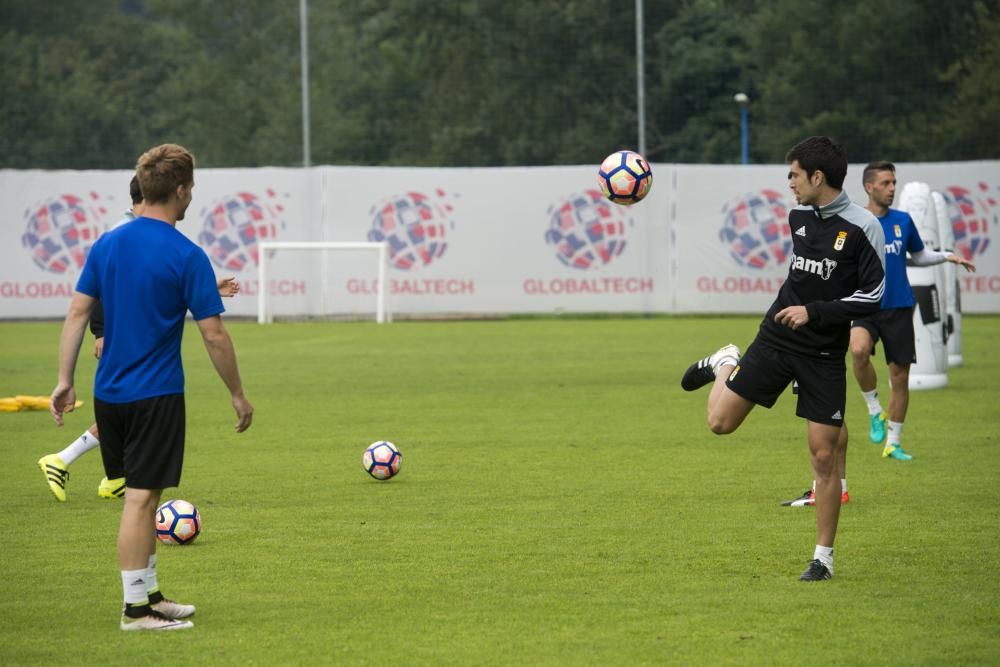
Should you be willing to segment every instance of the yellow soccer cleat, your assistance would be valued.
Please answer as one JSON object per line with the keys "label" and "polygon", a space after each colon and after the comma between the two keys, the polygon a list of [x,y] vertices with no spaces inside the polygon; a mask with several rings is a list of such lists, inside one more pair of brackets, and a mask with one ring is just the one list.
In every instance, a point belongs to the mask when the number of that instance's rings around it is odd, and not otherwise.
{"label": "yellow soccer cleat", "polygon": [[66,502],[65,488],[69,475],[68,467],[63,462],[61,458],[55,454],[42,457],[37,463],[45,478],[51,492],[59,502]]}
{"label": "yellow soccer cleat", "polygon": [[124,477],[110,480],[105,476],[101,481],[98,490],[98,496],[106,499],[123,498],[126,486]]}

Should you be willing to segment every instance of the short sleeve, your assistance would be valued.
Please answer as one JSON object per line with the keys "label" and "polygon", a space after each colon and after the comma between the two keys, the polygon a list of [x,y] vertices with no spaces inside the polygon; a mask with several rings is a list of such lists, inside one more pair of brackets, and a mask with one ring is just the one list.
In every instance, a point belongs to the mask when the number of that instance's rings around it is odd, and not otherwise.
{"label": "short sleeve", "polygon": [[92,246],[79,278],[77,282],[76,291],[97,299],[101,299],[99,273],[97,267],[100,263],[100,259],[103,254],[103,249],[104,245],[100,239]]}
{"label": "short sleeve", "polygon": [[907,243],[906,251],[912,254],[918,253],[924,250],[924,244],[917,228],[911,217],[907,215],[911,230]]}
{"label": "short sleeve", "polygon": [[220,314],[225,311],[218,289],[213,269],[207,256],[202,249],[196,247],[190,256],[186,264],[183,278],[183,287],[185,303],[192,316],[196,321]]}

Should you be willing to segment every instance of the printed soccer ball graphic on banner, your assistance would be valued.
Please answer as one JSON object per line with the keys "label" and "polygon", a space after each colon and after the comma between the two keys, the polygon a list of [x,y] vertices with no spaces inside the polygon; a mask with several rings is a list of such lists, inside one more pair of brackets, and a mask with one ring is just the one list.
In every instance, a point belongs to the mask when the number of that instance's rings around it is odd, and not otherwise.
{"label": "printed soccer ball graphic on banner", "polygon": [[91,192],[88,199],[71,194],[65,194],[51,198],[40,205],[25,211],[26,230],[22,236],[22,245],[30,250],[33,262],[43,270],[58,274],[82,268],[92,246],[106,226],[104,219],[108,212],[97,193]]}
{"label": "printed soccer ball graphic on banner", "polygon": [[598,182],[604,196],[611,201],[618,204],[631,205],[641,201],[650,191],[652,183],[652,173],[648,162],[640,154],[627,150],[622,150],[611,154],[603,160],[598,172]]}
{"label": "printed soccer ball graphic on banner", "polygon": [[596,190],[589,189],[580,194],[573,194],[563,201],[548,208],[549,226],[545,234],[546,243],[555,247],[557,258],[565,265],[577,269],[585,270],[599,267],[609,263],[622,253],[626,246],[626,232],[632,222],[624,208],[613,206]]}
{"label": "printed soccer ball graphic on banner", "polygon": [[766,189],[758,192],[743,195],[723,207],[723,226],[719,233],[720,239],[728,248],[732,257],[739,265],[754,269],[782,266],[788,259],[792,249],[791,231],[788,224],[788,208],[777,191]]}
{"label": "printed soccer ball graphic on banner", "polygon": [[257,267],[259,255],[258,241],[276,240],[279,230],[286,226],[283,217],[285,210],[274,190],[268,189],[264,198],[250,192],[240,192],[235,195],[226,197],[202,209],[200,213],[203,220],[202,230],[198,236],[198,241],[215,265],[227,271],[243,271]]}
{"label": "printed soccer ball graphic on banner", "polygon": [[362,460],[363,468],[374,478],[381,481],[387,480],[399,473],[402,459],[402,454],[393,443],[386,441],[379,441],[372,444],[364,451]]}
{"label": "printed soccer ball graphic on banner", "polygon": [[185,500],[174,499],[167,501],[160,505],[156,512],[155,521],[156,536],[161,543],[170,545],[175,544],[187,545],[193,542],[201,532],[202,524],[200,513],[195,505]]}
{"label": "printed soccer ball graphic on banner", "polygon": [[437,189],[433,198],[425,193],[413,192],[392,196],[381,204],[371,207],[372,227],[368,234],[369,242],[388,242],[390,265],[397,269],[406,270],[427,266],[444,255],[448,245],[445,239],[448,229],[453,228],[451,217],[453,210],[443,190]]}
{"label": "printed soccer ball graphic on banner", "polygon": [[978,183],[979,193],[975,193],[966,188],[958,186],[948,187],[943,194],[946,202],[954,236],[955,248],[961,256],[968,260],[984,253],[990,244],[988,234],[989,226],[1000,226],[1000,215],[998,215],[998,201],[989,194],[987,183]]}

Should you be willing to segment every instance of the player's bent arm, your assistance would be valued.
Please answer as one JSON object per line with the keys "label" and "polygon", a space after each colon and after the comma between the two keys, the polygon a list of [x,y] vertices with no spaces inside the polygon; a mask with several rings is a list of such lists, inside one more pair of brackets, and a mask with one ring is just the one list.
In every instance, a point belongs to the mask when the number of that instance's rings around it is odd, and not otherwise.
{"label": "player's bent arm", "polygon": [[823,326],[841,324],[876,314],[881,308],[881,301],[884,291],[884,278],[877,286],[858,289],[850,295],[841,299],[833,301],[813,302],[806,305],[807,321]]}
{"label": "player's bent arm", "polygon": [[241,432],[248,428],[252,420],[253,408],[248,399],[245,397],[235,352],[231,339],[223,324],[221,316],[217,315],[196,321],[210,358],[217,372],[229,390],[239,420],[236,427],[237,431]]}
{"label": "player's bent arm", "polygon": [[875,237],[874,244],[870,242],[863,242],[858,246],[857,257],[857,288],[850,294],[834,301],[812,302],[806,305],[809,321],[818,326],[824,326],[842,324],[875,314],[880,310],[885,287],[885,271],[883,234],[880,227],[872,232]]}
{"label": "player's bent arm", "polygon": [[234,277],[230,277],[217,280],[217,286],[220,296],[229,298],[235,296],[241,289],[239,284]]}
{"label": "player's bent arm", "polygon": [[80,292],[75,292],[71,301],[60,339],[59,366],[57,386],[52,393],[50,403],[50,411],[56,423],[61,426],[63,411],[71,411],[75,403],[74,376],[80,348],[95,299]]}
{"label": "player's bent arm", "polygon": [[969,271],[975,272],[975,265],[971,262],[953,253],[933,250],[925,248],[917,252],[910,252],[910,259],[915,266],[930,266],[950,262],[962,266]]}

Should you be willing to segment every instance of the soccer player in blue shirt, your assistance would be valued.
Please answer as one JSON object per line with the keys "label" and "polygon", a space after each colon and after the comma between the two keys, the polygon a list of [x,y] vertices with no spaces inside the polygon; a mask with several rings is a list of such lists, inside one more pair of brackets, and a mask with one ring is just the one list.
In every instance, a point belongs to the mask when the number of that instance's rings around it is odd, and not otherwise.
{"label": "soccer player in blue shirt", "polygon": [[[88,428],[84,433],[58,453],[49,454],[40,458],[37,463],[53,496],[60,502],[66,502],[66,488],[69,478],[69,467],[83,455],[99,446],[99,431],[96,423]],[[95,338],[94,357],[99,360],[102,355],[104,338],[104,323],[103,310],[100,301],[95,301],[90,320],[90,329]],[[115,224],[112,229],[122,226],[142,215],[143,205],[143,198],[137,176],[133,175],[130,184],[130,195],[132,207],[125,212],[123,219]],[[97,494],[100,498],[111,499],[124,497],[126,485],[124,478],[110,479],[104,477],[99,483]],[[231,297],[240,291],[239,283],[233,278],[224,278],[217,282],[220,296]]]}
{"label": "soccer player in blue shirt", "polygon": [[166,599],[160,590],[156,574],[156,538],[152,526],[163,488],[178,486],[183,463],[185,430],[184,376],[181,358],[181,343],[186,315],[190,311],[216,370],[228,388],[237,417],[236,431],[241,433],[251,426],[253,407],[245,395],[232,342],[220,316],[224,310],[212,268],[205,252],[176,229],[192,200],[194,159],[190,151],[173,143],[154,147],[140,157],[136,168],[145,203],[143,216],[102,236],[92,248],[71,301],[61,338],[58,382],[51,396],[51,413],[57,425],[63,425],[63,414],[75,403],[74,373],[86,323],[98,298],[104,306],[106,344],[96,371],[94,410],[101,437],[101,453],[108,478],[125,477],[126,489],[118,536],[118,552],[125,602],[120,624],[122,631],[189,629],[196,607]]}
{"label": "soccer player in blue shirt", "polygon": [[[886,424],[888,420],[888,438],[881,456],[907,462],[912,458],[900,445],[909,399],[908,381],[910,366],[917,360],[913,322],[914,296],[906,273],[906,254],[915,266],[927,266],[951,262],[975,272],[975,265],[957,254],[926,249],[912,219],[908,213],[890,207],[894,200],[896,185],[895,167],[890,161],[868,163],[863,173],[863,185],[869,198],[866,208],[876,216],[882,225],[885,237],[886,283],[880,311],[874,315],[852,321],[850,343],[853,371],[867,405],[870,418],[870,439],[875,444],[881,444],[886,438]],[[888,415],[883,409],[877,394],[877,377],[871,358],[875,353],[874,345],[881,339],[889,371],[890,393]]]}

